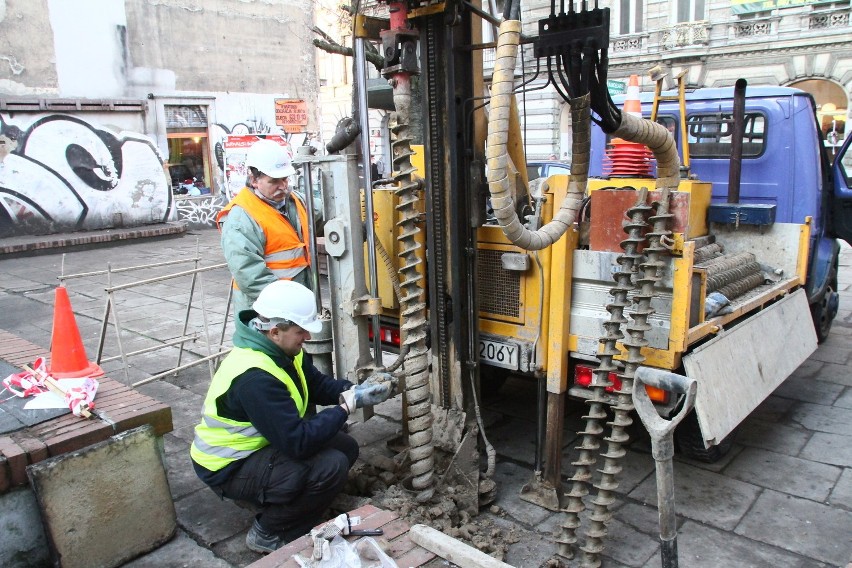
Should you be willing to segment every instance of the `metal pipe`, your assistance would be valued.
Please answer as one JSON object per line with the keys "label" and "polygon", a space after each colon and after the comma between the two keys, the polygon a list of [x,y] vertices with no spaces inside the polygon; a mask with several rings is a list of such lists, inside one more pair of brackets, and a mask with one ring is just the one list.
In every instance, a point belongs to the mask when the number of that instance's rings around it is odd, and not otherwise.
{"label": "metal pipe", "polygon": [[322,300],[320,290],[319,277],[318,256],[315,227],[315,216],[313,199],[312,166],[310,162],[304,162],[303,166],[305,174],[306,190],[305,200],[308,222],[309,237],[308,247],[310,262],[309,266],[311,287],[314,293],[317,312],[320,313],[322,309]]}
{"label": "metal pipe", "polygon": [[739,203],[743,148],[742,148],[744,132],[745,94],[747,83],[747,79],[741,78],[735,82],[733,105],[733,120],[731,136],[731,150],[727,202],[734,204]]}
{"label": "metal pipe", "polygon": [[[371,297],[378,297],[378,285],[376,251],[375,247],[374,208],[372,191],[369,144],[369,121],[366,86],[366,59],[364,43],[365,39],[360,37],[355,39],[355,83],[357,87],[357,101],[360,130],[362,171],[364,182],[364,196],[366,219],[365,225],[367,245],[369,277],[369,289]],[[381,337],[379,315],[377,314],[371,317],[371,326],[373,333],[373,340],[374,360],[377,365],[381,365],[382,358]]]}

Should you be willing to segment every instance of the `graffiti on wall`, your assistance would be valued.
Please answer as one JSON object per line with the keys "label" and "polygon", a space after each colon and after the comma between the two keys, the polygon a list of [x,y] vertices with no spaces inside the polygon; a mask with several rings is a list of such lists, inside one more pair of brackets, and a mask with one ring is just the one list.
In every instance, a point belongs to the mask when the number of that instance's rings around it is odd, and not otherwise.
{"label": "graffiti on wall", "polygon": [[0,114],[0,235],[21,234],[39,234],[133,226],[167,221],[173,205],[171,187],[163,168],[163,162],[151,140],[140,134],[125,132],[113,133],[72,115],[47,115],[22,123],[6,114]]}

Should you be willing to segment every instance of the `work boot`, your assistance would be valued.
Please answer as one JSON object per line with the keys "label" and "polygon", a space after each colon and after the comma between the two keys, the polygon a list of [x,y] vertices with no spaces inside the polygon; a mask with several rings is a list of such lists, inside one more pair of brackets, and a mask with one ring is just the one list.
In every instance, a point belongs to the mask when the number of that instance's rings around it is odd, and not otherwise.
{"label": "work boot", "polygon": [[268,554],[280,548],[283,544],[282,538],[276,534],[264,530],[260,525],[256,518],[246,536],[246,546],[252,551],[263,554]]}

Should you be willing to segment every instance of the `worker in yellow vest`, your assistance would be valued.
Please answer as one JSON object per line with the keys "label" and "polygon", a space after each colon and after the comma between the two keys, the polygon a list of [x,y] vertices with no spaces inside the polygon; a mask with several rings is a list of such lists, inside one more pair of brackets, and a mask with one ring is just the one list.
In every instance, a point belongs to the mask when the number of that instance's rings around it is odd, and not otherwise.
{"label": "worker in yellow vest", "polygon": [[249,171],[247,185],[217,214],[217,222],[222,234],[221,243],[225,258],[234,279],[234,303],[235,315],[249,308],[264,286],[276,280],[292,280],[311,288],[309,269],[310,257],[308,249],[309,233],[307,211],[302,196],[292,191],[288,180],[295,172],[288,149],[274,141],[261,138],[250,147],[246,156],[246,165]]}
{"label": "worker in yellow vest", "polygon": [[[386,401],[392,391],[391,376],[385,373],[376,374],[360,385],[326,376],[313,365],[311,356],[301,348],[310,335],[321,330],[313,292],[293,281],[276,281],[264,287],[251,309],[239,313],[233,340],[234,348],[222,362],[214,376],[204,401],[202,419],[196,429],[190,452],[196,474],[221,497],[251,503],[261,508],[246,536],[246,544],[253,552],[268,553],[308,532],[321,521],[321,515],[344,486],[350,469],[358,457],[358,442],[342,430],[349,415],[358,408]],[[311,403],[328,407],[312,415],[308,409]]]}

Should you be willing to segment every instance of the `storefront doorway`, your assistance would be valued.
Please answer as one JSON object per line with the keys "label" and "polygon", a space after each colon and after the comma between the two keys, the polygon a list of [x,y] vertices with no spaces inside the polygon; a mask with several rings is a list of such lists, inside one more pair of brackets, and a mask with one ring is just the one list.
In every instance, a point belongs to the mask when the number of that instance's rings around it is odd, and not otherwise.
{"label": "storefront doorway", "polygon": [[199,105],[165,105],[169,154],[168,166],[173,192],[178,195],[188,195],[195,196],[212,194],[212,177],[206,107]]}

